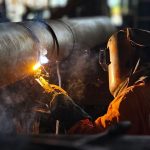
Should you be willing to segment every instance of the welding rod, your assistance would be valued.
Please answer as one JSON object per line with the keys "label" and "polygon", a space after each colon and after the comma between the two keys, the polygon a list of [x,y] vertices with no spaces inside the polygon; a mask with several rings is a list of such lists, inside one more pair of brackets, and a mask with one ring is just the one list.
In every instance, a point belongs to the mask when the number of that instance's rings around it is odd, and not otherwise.
{"label": "welding rod", "polygon": [[79,50],[84,50],[92,48],[107,41],[109,36],[116,30],[108,18],[98,17],[100,18],[88,18],[68,20],[62,20],[40,21],[29,21],[17,23],[7,22],[9,23],[0,23],[0,87],[13,83],[24,78],[33,73],[32,65],[33,67],[39,60],[40,55],[42,54],[43,50],[47,50],[47,55],[48,59],[57,61],[61,61],[65,59],[70,55],[72,51]]}

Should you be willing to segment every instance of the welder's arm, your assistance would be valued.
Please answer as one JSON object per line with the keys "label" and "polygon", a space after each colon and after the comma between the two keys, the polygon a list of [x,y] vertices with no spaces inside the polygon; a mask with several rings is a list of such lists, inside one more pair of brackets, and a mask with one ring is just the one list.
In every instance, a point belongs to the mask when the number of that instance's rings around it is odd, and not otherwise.
{"label": "welder's arm", "polygon": [[[133,99],[130,95],[126,95],[117,99],[113,99],[115,100],[110,104],[106,114],[100,117],[98,117],[93,123],[91,117],[82,109],[76,104],[74,102],[69,96],[66,96],[61,94],[57,96],[56,96],[52,102],[51,103],[51,111],[54,118],[59,120],[63,122],[67,128],[69,134],[94,134],[103,132],[113,125],[115,125],[120,122],[125,121],[130,121],[131,123],[135,122],[135,115],[132,116],[131,113],[130,113],[133,108],[128,108],[132,105],[127,103],[130,102],[130,98]],[[135,132],[133,131],[137,129],[135,127],[130,130],[131,134]]]}
{"label": "welder's arm", "polygon": [[[138,129],[138,127],[140,128],[139,124],[138,126],[139,118],[140,117],[137,117],[138,108],[135,104],[137,103],[133,102],[137,99],[139,99],[132,93],[134,92],[130,92],[126,91],[128,92],[123,95],[123,93],[121,97],[117,97],[111,102],[109,106],[106,114],[97,118],[94,122],[92,122],[88,119],[81,120],[75,124],[72,128],[69,129],[69,133],[72,134],[91,134],[100,133],[117,124],[121,122],[129,121],[132,125],[130,128],[130,123],[129,125],[130,129],[125,132],[129,134],[133,134],[137,133]],[[126,128],[125,129],[126,131]]]}
{"label": "welder's arm", "polygon": [[93,134],[100,133],[104,131],[110,126],[118,122],[117,121],[118,114],[115,113],[114,109],[110,106],[107,113],[103,116],[100,117],[94,121],[92,121],[91,117],[80,107],[68,96],[67,95],[59,94],[60,95],[56,95],[52,101],[51,100],[50,107],[51,115],[54,119],[59,120],[64,124],[69,134]]}
{"label": "welder's arm", "polygon": [[80,107],[71,99],[72,98],[68,96],[63,94],[57,94],[53,99],[50,104],[50,107],[51,115],[54,119],[59,120],[63,123],[66,128],[67,129],[68,129],[73,126],[73,125],[79,121],[84,119],[88,119],[91,120],[91,117]]}

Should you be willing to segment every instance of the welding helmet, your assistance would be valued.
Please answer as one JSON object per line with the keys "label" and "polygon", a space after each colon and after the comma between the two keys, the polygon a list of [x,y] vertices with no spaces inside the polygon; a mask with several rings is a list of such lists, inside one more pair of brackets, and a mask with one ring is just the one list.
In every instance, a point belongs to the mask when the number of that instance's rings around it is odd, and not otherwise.
{"label": "welding helmet", "polygon": [[143,62],[145,61],[149,61],[150,59],[146,56],[148,56],[146,51],[149,49],[150,33],[150,32],[143,30],[136,29],[130,28],[125,28],[127,29],[120,30],[120,31],[113,34],[108,41],[106,49],[100,50],[99,59],[99,61],[102,67],[105,71],[108,70],[109,80],[109,89],[112,95],[115,97],[116,93],[116,91],[120,85],[122,83],[131,75],[139,59],[140,58]]}

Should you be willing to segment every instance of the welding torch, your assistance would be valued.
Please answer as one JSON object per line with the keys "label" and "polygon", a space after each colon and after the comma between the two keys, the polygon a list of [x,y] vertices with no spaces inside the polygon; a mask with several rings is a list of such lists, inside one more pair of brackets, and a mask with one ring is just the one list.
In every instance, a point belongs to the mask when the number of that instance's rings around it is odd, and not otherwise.
{"label": "welding torch", "polygon": [[47,74],[45,75],[46,74],[42,73],[42,69],[41,69],[42,67],[42,66],[38,68],[37,69],[34,75],[36,81],[39,83],[46,93],[48,93],[52,95],[52,99],[59,94],[62,94],[68,96],[67,92],[59,86],[58,86],[54,84],[50,84],[48,81],[48,80],[45,79],[44,76],[49,76],[47,72],[45,70],[43,71]]}
{"label": "welding torch", "polygon": [[[36,71],[34,76],[36,81],[39,83],[46,93],[50,93],[52,95],[52,99],[51,99],[50,103],[54,100],[56,99],[54,98],[60,94],[64,94],[62,95],[68,96],[67,92],[64,90],[59,86],[52,84],[51,84],[43,77],[45,76],[49,76],[49,75],[44,68],[44,67],[38,64],[37,63],[34,67],[34,71],[35,69]],[[46,106],[46,112],[44,108],[43,110],[43,102],[42,104],[42,109],[38,107],[37,108],[36,107],[34,111],[47,113],[50,114],[51,112],[50,107],[48,105],[44,105]],[[56,120],[56,132],[54,133],[58,134],[59,133],[60,121],[58,120]],[[42,69],[40,68],[43,68],[45,73],[46,73],[46,75],[42,73]],[[61,85],[60,82],[61,82],[59,78],[59,85]],[[59,69],[60,68],[57,68],[57,72]],[[57,65],[58,67],[58,64]],[[59,75],[60,77],[60,74]]]}

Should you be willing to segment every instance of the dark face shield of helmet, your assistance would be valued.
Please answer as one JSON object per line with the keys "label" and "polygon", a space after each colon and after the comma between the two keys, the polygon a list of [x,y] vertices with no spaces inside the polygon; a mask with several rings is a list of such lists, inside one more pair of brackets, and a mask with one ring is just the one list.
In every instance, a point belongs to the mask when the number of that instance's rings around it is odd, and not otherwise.
{"label": "dark face shield of helmet", "polygon": [[109,48],[105,48],[107,49],[100,49],[99,56],[99,62],[104,71],[108,71],[108,66],[110,63],[110,59]]}

